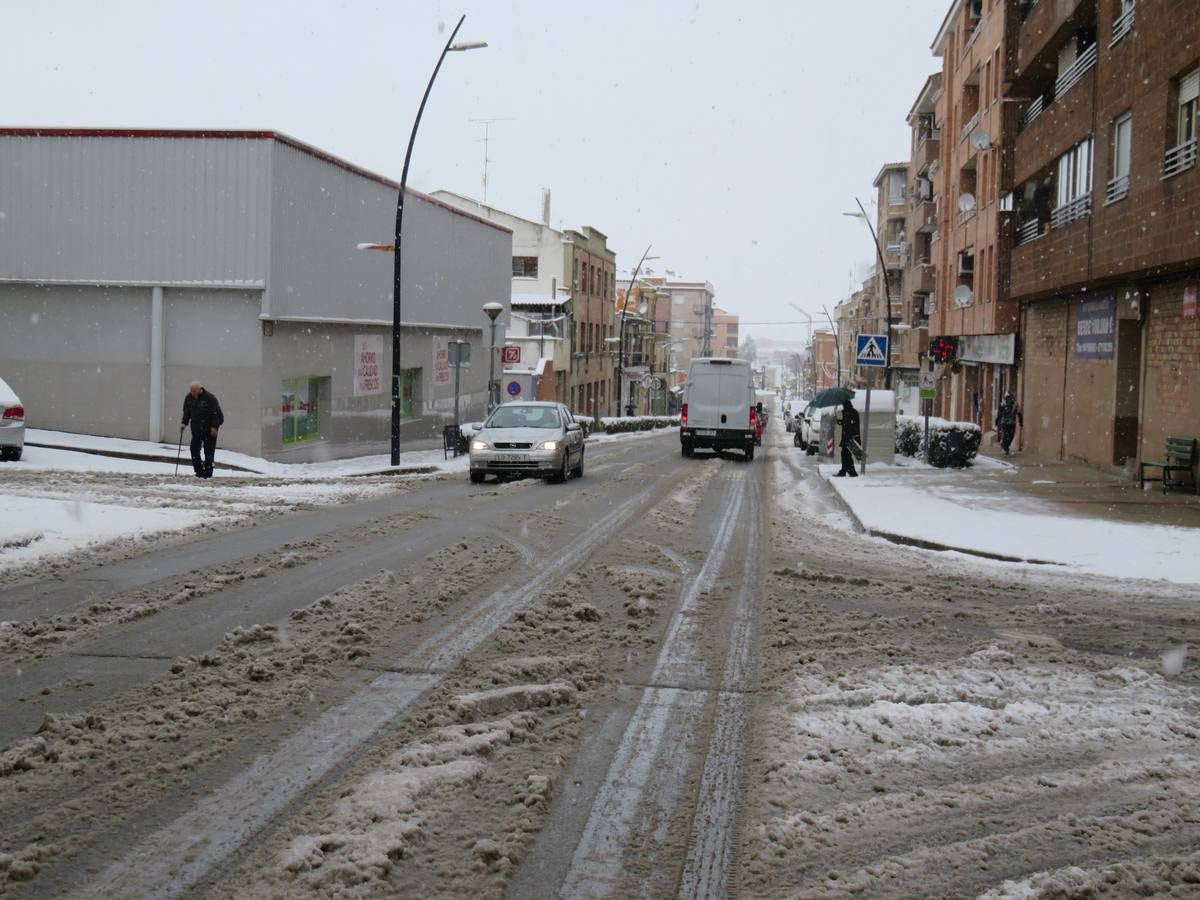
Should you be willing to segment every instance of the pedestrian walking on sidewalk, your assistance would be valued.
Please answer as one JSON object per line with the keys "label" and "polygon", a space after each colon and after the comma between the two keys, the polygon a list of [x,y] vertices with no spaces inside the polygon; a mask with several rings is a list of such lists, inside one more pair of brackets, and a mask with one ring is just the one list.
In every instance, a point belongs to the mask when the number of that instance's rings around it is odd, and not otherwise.
{"label": "pedestrian walking on sidewalk", "polygon": [[[224,417],[216,396],[207,391],[200,381],[193,381],[185,398],[180,429],[181,437],[185,428],[190,424],[191,428],[190,453],[196,478],[210,478],[213,473],[215,452],[218,432],[224,421]],[[203,460],[200,454],[203,449]]]}
{"label": "pedestrian walking on sidewalk", "polygon": [[856,467],[851,448],[852,444],[859,442],[861,437],[859,415],[848,398],[843,403],[842,411],[840,415],[841,431],[841,468],[834,477],[857,477]]}
{"label": "pedestrian walking on sidewalk", "polygon": [[1017,424],[1023,425],[1023,416],[1012,392],[1006,392],[998,408],[995,424],[998,438],[1005,455],[1009,455]]}

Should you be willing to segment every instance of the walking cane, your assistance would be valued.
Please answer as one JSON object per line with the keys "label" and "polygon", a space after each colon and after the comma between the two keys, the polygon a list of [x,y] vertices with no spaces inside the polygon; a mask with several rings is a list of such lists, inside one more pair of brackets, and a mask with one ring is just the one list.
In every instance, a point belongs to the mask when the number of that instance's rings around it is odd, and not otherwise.
{"label": "walking cane", "polygon": [[177,457],[174,475],[176,478],[178,474],[178,469],[181,452],[182,439],[183,433],[182,427],[180,431],[179,441],[177,449]]}

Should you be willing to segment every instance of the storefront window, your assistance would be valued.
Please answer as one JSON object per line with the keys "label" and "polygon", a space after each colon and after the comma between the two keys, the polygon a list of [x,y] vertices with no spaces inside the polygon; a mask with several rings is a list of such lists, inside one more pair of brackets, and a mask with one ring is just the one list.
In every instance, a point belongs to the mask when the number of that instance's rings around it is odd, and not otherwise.
{"label": "storefront window", "polygon": [[413,418],[415,414],[415,397],[418,389],[420,368],[401,369],[400,396],[400,415],[401,419]]}
{"label": "storefront window", "polygon": [[320,438],[320,415],[322,402],[321,379],[317,378],[284,379],[282,386],[281,408],[282,416],[282,443],[286,445]]}

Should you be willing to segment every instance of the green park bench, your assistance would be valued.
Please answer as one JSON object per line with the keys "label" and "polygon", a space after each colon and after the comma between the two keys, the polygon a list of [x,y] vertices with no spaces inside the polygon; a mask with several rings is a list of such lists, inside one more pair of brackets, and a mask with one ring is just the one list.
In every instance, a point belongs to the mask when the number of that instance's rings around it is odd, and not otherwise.
{"label": "green park bench", "polygon": [[[1197,484],[1194,470],[1197,448],[1197,439],[1171,436],[1167,438],[1163,461],[1142,461],[1139,465],[1139,486],[1143,488],[1146,481],[1161,481],[1164,494],[1171,487],[1183,487],[1189,485],[1177,477],[1173,478],[1171,473],[1185,473],[1194,492],[1200,493],[1200,488]],[[1161,469],[1161,479],[1146,478],[1145,472],[1148,467]]]}

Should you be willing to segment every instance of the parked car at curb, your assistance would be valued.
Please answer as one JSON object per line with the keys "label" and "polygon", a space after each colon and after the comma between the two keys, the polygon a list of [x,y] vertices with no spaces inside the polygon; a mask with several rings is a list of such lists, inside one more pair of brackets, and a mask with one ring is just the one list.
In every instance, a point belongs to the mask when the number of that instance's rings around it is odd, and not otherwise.
{"label": "parked car at curb", "polygon": [[584,467],[585,439],[582,427],[563,404],[554,402],[533,401],[508,403],[497,407],[470,440],[469,461],[469,478],[472,483],[481,483],[489,473],[500,479],[519,477],[539,477],[555,483],[565,482],[571,476],[582,477]]}
{"label": "parked car at curb", "polygon": [[18,396],[3,379],[0,379],[0,459],[17,461],[22,457],[25,435],[25,410]]}

